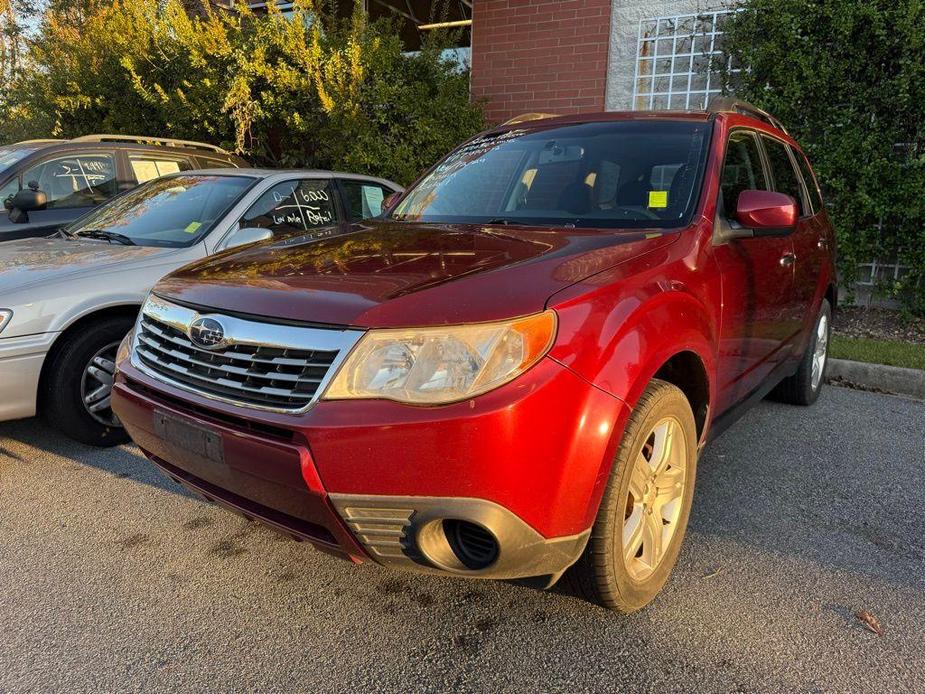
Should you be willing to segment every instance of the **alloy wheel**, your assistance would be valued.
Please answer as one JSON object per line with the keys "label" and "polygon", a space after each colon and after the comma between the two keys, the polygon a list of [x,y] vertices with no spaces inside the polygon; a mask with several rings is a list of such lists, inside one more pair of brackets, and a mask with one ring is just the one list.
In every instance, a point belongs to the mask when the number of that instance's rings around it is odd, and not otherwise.
{"label": "alloy wheel", "polygon": [[815,339],[815,344],[812,363],[811,382],[811,386],[814,391],[819,387],[823,376],[827,357],[827,348],[829,335],[828,328],[828,317],[823,313],[820,317],[817,325]]}
{"label": "alloy wheel", "polygon": [[86,410],[94,420],[106,426],[113,427],[122,427],[111,406],[111,397],[115,371],[115,361],[119,342],[114,342],[105,346],[94,355],[86,366],[82,375],[80,395]]}
{"label": "alloy wheel", "polygon": [[625,507],[622,544],[623,558],[628,574],[636,581],[645,580],[657,569],[680,525],[679,520],[683,505],[688,464],[685,434],[679,422],[671,416],[659,421],[652,429],[634,460],[630,476]]}

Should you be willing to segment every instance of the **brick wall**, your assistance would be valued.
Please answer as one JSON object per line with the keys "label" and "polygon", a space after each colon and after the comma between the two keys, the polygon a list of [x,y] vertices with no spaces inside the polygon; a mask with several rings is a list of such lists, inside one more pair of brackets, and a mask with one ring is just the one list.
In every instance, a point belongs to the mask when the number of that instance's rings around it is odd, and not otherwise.
{"label": "brick wall", "polygon": [[473,4],[471,92],[473,99],[485,99],[488,120],[498,122],[524,112],[541,111],[561,114],[604,110],[611,23],[611,0],[476,0]]}

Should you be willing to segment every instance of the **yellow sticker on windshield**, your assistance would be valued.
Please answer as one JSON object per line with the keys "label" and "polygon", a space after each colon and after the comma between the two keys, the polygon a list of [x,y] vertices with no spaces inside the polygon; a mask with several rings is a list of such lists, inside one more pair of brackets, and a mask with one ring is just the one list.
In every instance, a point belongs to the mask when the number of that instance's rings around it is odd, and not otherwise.
{"label": "yellow sticker on windshield", "polygon": [[185,233],[191,234],[196,232],[202,225],[199,221],[192,222],[184,229]]}
{"label": "yellow sticker on windshield", "polygon": [[654,209],[666,208],[668,205],[668,191],[661,191],[653,190],[648,192],[648,207]]}

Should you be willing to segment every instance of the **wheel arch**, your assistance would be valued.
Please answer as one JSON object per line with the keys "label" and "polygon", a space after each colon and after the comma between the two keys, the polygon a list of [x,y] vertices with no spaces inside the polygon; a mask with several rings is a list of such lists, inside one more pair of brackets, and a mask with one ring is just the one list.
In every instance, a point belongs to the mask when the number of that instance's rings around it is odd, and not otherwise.
{"label": "wheel arch", "polygon": [[688,349],[675,354],[662,364],[652,378],[665,381],[677,387],[683,392],[689,403],[694,416],[698,440],[702,440],[704,435],[710,409],[711,386],[706,367],[698,354]]}
{"label": "wheel arch", "polygon": [[[565,345],[553,350],[552,356],[579,373],[596,386],[622,400],[630,409],[634,408],[645,389],[653,378],[660,378],[680,388],[691,404],[700,436],[708,427],[712,403],[716,393],[715,375],[717,328],[714,316],[702,300],[691,292],[678,288],[669,291],[653,288],[648,296],[639,295],[617,302],[612,310],[588,313],[580,303],[555,308],[560,317],[560,329],[565,331]],[[574,342],[582,344],[581,335],[601,335],[594,356],[569,346]]]}
{"label": "wheel arch", "polygon": [[833,314],[836,312],[837,305],[838,291],[834,282],[830,282],[826,288],[824,295],[824,298],[828,300]]}
{"label": "wheel arch", "polygon": [[46,385],[50,370],[57,354],[67,342],[70,337],[89,325],[100,320],[117,317],[123,317],[135,320],[142,304],[136,303],[128,303],[107,306],[81,315],[68,324],[57,336],[45,356],[39,378],[36,406],[40,414],[44,408],[47,390]]}

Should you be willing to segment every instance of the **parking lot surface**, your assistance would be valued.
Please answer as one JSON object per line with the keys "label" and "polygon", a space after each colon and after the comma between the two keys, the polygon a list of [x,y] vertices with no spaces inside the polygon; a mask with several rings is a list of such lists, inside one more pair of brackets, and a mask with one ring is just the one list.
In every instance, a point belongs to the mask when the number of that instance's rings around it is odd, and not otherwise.
{"label": "parking lot surface", "polygon": [[[0,424],[0,690],[5,691],[531,691],[923,691],[925,680],[925,402],[828,387],[813,409],[763,403],[706,450],[700,466],[690,529],[677,569],[662,595],[648,608],[630,617],[612,614],[559,590],[544,592],[509,584],[392,573],[371,564],[353,567],[194,499],[158,475],[133,446],[100,451],[69,442],[33,420]],[[863,608],[878,617],[884,636],[869,632],[854,615]]]}

